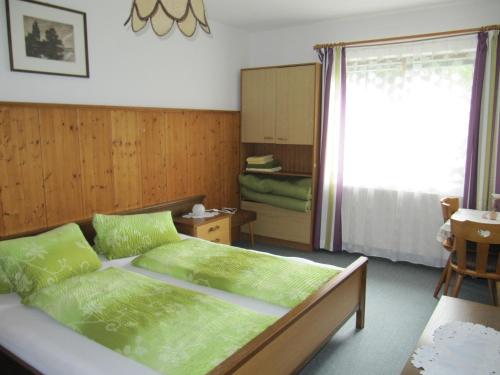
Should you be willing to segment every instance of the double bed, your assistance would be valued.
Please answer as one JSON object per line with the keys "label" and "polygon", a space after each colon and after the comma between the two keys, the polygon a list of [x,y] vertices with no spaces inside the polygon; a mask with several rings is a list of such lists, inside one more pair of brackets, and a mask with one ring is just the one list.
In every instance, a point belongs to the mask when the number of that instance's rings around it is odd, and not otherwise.
{"label": "double bed", "polygon": [[[229,373],[250,374],[261,373],[284,374],[297,372],[330,338],[352,315],[356,313],[356,328],[361,329],[364,325],[364,318],[367,259],[361,257],[334,277],[294,308],[289,309],[259,300],[196,284],[136,267],[131,264],[133,257],[114,260],[103,260],[103,268],[113,267],[130,271],[176,286],[203,293],[259,313],[277,317],[275,322],[211,370],[210,374],[225,374]],[[0,341],[3,367],[23,369],[30,373],[64,374],[114,373],[127,374],[157,374],[157,372],[90,340],[57,322],[41,311],[24,306],[16,293],[0,295]],[[201,196],[190,198],[127,212],[131,214],[169,210],[176,214],[188,211],[192,204],[201,201]],[[90,221],[84,221],[79,224],[90,244],[95,235]],[[300,258],[302,262],[311,262]]]}

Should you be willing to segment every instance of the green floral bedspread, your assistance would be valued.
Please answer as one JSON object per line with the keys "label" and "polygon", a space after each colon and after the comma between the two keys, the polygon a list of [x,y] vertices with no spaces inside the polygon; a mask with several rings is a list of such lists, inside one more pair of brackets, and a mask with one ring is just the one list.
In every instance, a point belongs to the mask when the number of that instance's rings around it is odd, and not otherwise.
{"label": "green floral bedspread", "polygon": [[169,375],[184,374],[190,375],[207,373],[225,359],[273,323],[278,318],[260,314],[203,294],[172,286],[163,282],[135,273],[115,268],[71,278],[36,292],[25,299],[26,304],[41,309],[58,321],[91,339],[109,348],[156,370]]}
{"label": "green floral bedspread", "polygon": [[291,308],[297,305],[326,282],[338,274],[339,270],[302,262],[291,258],[279,257],[229,246],[216,244],[205,241],[190,239],[174,243],[168,244],[152,250],[135,259],[132,263],[136,266],[184,280],[222,290],[263,300],[275,304]]}

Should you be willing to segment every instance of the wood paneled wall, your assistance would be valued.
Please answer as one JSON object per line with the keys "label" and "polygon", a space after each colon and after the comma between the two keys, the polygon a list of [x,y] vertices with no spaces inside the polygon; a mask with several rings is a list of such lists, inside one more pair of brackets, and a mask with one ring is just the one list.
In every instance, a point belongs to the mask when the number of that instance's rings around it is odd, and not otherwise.
{"label": "wood paneled wall", "polygon": [[26,232],[91,217],[95,212],[110,213],[145,206],[198,194],[205,194],[207,207],[239,206],[238,186],[240,135],[239,112],[64,105],[0,103],[0,236]]}

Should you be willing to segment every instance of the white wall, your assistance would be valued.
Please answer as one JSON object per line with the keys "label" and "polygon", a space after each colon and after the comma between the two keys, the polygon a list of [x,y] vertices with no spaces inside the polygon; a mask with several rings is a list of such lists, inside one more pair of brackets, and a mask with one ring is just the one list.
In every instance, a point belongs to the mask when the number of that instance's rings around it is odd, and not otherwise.
{"label": "white wall", "polygon": [[289,64],[317,61],[317,56],[313,49],[314,44],[342,41],[350,41],[451,30],[477,27],[490,24],[500,24],[500,0],[470,0],[468,1],[458,1],[453,5],[443,5],[395,13],[376,14],[331,20],[297,27],[261,32],[252,34],[250,38],[248,67]]}
{"label": "white wall", "polygon": [[239,70],[246,62],[246,33],[211,21],[212,36],[199,30],[195,38],[187,39],[177,29],[165,39],[159,39],[150,29],[138,35],[122,25],[128,16],[131,1],[115,0],[58,0],[51,3],[87,12],[87,22],[90,68],[90,79],[15,72],[10,72],[5,11],[5,0],[0,0],[0,101],[18,101],[64,103],[170,107],[175,108],[239,109]]}
{"label": "white wall", "polygon": [[115,0],[57,0],[52,3],[87,12],[87,20],[91,79],[61,77],[14,72],[10,72],[5,15],[5,0],[0,0],[0,101],[24,101],[58,103],[97,104],[170,107],[175,108],[239,109],[239,69],[243,67],[273,65],[317,61],[312,45],[322,42],[344,41],[446,30],[500,23],[500,0],[471,0],[464,2],[459,1],[453,6],[441,6],[404,12],[362,16],[326,21],[303,26],[250,34],[224,25],[210,22],[213,36],[200,32],[192,39],[185,38],[177,29],[163,40],[156,37],[151,30],[136,35],[128,28],[122,26],[127,17],[131,1]]}

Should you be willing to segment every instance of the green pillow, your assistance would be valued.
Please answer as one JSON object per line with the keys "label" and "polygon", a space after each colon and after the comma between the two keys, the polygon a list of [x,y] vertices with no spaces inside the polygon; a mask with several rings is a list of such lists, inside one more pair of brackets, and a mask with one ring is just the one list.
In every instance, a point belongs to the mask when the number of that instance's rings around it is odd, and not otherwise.
{"label": "green pillow", "polygon": [[0,241],[0,267],[10,282],[13,290],[23,297],[25,297],[38,290],[76,275],[94,271],[100,268],[101,263],[97,255],[90,246],[83,235],[78,225],[74,224],[68,224],[36,236]]}
{"label": "green pillow", "polygon": [[95,214],[93,220],[93,225],[96,231],[95,245],[98,252],[103,254],[109,259],[115,259],[138,255],[142,254],[149,250],[165,244],[180,241],[180,238],[174,225],[170,211],[153,213],[132,215],[109,215]]}

